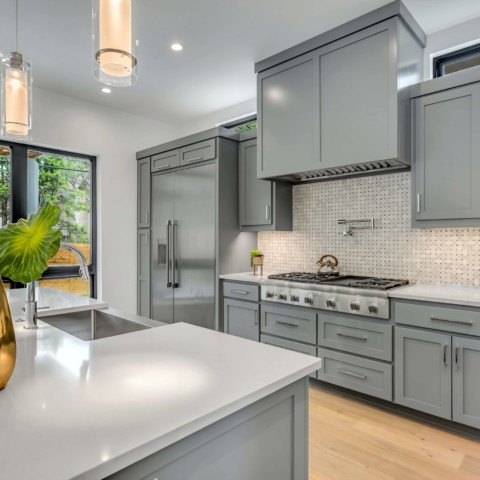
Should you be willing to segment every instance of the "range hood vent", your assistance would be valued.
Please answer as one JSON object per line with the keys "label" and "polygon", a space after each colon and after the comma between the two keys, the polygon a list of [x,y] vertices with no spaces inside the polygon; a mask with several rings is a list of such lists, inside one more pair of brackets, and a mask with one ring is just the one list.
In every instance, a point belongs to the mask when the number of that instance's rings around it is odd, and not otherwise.
{"label": "range hood vent", "polygon": [[284,179],[297,183],[333,180],[344,177],[380,174],[388,173],[399,170],[408,170],[410,166],[396,160],[390,160],[369,162],[355,165],[338,167],[334,167],[292,175]]}

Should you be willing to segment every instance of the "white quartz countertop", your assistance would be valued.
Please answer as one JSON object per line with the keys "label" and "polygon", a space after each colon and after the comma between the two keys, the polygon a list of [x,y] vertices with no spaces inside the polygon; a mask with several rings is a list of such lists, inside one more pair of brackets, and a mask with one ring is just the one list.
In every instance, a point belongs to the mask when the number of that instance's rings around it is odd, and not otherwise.
{"label": "white quartz countertop", "polygon": [[447,285],[443,284],[435,285],[430,285],[418,284],[393,290],[389,293],[389,297],[394,298],[433,302],[467,306],[480,307],[480,287],[457,285]]}
{"label": "white quartz countertop", "polygon": [[260,274],[255,275],[251,272],[243,272],[239,273],[225,274],[219,276],[220,279],[230,281],[235,281],[249,283],[254,283],[258,284],[262,279],[266,279],[273,273],[265,273],[262,275],[258,275]]}
{"label": "white quartz countertop", "polygon": [[[11,480],[22,479],[50,480],[83,479],[101,479],[135,462],[308,375],[320,367],[320,362],[316,358],[182,323],[164,326],[89,342],[82,341],[40,321],[38,330],[24,330],[21,323],[15,323],[17,342],[17,365],[9,384],[0,394],[0,477]],[[22,302],[12,302],[12,315],[17,314]]]}

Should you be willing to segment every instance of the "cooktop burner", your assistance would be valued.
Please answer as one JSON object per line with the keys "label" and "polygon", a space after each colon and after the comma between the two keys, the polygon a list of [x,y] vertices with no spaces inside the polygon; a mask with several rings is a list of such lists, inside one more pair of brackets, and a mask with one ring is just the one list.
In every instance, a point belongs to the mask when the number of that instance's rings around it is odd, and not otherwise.
{"label": "cooktop burner", "polygon": [[355,288],[379,290],[386,290],[397,287],[406,285],[410,282],[406,280],[387,279],[372,277],[353,276],[347,275],[341,275],[337,272],[331,273],[315,273],[293,272],[294,273],[277,274],[267,277],[270,279],[313,284],[337,285]]}

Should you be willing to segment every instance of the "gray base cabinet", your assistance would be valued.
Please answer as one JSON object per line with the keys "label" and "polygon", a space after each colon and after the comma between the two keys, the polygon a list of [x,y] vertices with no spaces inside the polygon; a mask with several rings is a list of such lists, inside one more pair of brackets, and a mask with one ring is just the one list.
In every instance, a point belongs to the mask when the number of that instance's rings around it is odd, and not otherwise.
{"label": "gray base cabinet", "polygon": [[245,231],[291,231],[293,227],[293,212],[292,185],[282,182],[273,182],[257,178],[257,138],[253,138],[239,142],[239,198],[240,230]]}
{"label": "gray base cabinet", "polygon": [[138,254],[137,263],[137,314],[144,317],[149,318],[151,317],[151,300],[150,287],[151,283],[150,278],[150,254],[151,234],[150,230],[139,230],[137,236],[137,250]]}
{"label": "gray base cabinet", "polygon": [[224,332],[233,335],[256,341],[260,341],[259,314],[259,305],[256,303],[252,303],[229,299],[224,299]]}

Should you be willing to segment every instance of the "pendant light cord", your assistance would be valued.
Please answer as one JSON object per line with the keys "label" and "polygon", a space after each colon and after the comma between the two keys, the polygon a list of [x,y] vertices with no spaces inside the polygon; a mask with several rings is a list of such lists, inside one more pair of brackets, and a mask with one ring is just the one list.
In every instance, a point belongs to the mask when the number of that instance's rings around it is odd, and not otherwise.
{"label": "pendant light cord", "polygon": [[16,42],[15,48],[18,53],[18,0],[16,0],[16,35],[15,39],[16,38],[15,42]]}

